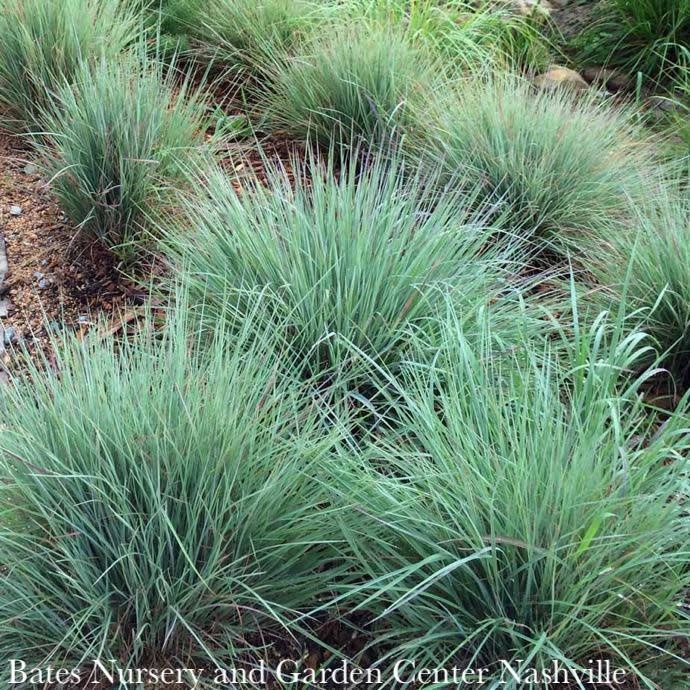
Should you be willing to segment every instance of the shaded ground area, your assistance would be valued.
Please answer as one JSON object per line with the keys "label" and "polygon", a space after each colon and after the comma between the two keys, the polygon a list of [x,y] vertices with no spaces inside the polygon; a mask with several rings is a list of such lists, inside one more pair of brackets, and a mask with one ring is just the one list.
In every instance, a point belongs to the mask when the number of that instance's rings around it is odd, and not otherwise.
{"label": "shaded ground area", "polygon": [[575,37],[593,22],[596,7],[598,3],[596,0],[560,0],[560,2],[554,2],[551,17],[560,31],[567,40]]}
{"label": "shaded ground area", "polygon": [[[91,322],[103,311],[116,317],[137,298],[137,289],[118,275],[112,256],[95,242],[83,247],[75,239],[75,232],[58,208],[49,191],[48,181],[41,177],[30,148],[19,138],[0,132],[0,251],[4,242],[8,271],[0,283],[0,360],[7,369],[12,369],[11,347],[24,344],[34,349],[48,345],[50,332],[63,329],[88,330]],[[2,256],[0,256],[0,279],[3,273]]]}

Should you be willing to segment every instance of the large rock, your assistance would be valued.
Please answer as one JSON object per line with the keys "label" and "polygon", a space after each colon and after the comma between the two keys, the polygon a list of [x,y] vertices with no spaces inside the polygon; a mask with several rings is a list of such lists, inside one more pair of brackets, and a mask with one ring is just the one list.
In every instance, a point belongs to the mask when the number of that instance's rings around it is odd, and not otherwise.
{"label": "large rock", "polygon": [[534,85],[541,89],[551,89],[562,88],[574,91],[581,91],[589,88],[587,81],[577,72],[566,67],[553,66],[545,73],[534,78]]}

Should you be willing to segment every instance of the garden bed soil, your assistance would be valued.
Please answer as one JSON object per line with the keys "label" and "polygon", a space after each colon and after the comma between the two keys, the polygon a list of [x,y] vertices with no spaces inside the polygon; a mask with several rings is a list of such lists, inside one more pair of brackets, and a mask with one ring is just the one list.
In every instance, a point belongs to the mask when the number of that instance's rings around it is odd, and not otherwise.
{"label": "garden bed soil", "polygon": [[66,329],[84,333],[102,316],[116,320],[143,299],[142,290],[122,277],[111,254],[97,243],[80,244],[75,230],[61,212],[49,189],[49,181],[43,178],[35,161],[35,155],[22,138],[0,132],[0,235],[7,259],[7,272],[0,284],[0,358],[6,373],[13,367],[13,352],[25,345],[31,351],[48,350],[51,337]]}

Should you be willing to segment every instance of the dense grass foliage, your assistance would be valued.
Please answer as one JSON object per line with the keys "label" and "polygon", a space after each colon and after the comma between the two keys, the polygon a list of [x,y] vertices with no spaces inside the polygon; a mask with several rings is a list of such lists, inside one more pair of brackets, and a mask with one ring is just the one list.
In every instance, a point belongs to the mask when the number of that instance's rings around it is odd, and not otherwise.
{"label": "dense grass foliage", "polygon": [[199,12],[197,25],[190,30],[199,43],[201,54],[215,61],[217,67],[236,78],[249,77],[260,81],[269,77],[270,67],[274,62],[286,60],[295,49],[298,42],[310,29],[316,7],[306,0],[211,0],[203,5],[203,11]]}
{"label": "dense grass foliage", "polygon": [[[638,208],[630,229],[624,233],[611,233],[606,241],[608,246],[608,261],[601,257],[590,265],[599,282],[612,290],[616,303],[627,303],[629,311],[638,311],[638,317],[655,341],[664,365],[672,375],[676,384],[683,390],[690,384],[690,276],[688,269],[690,258],[690,200],[686,193],[676,193],[658,187],[648,203]],[[602,237],[598,245],[605,244]]]}
{"label": "dense grass foliage", "polygon": [[1,0],[0,6],[0,106],[3,110],[2,119],[5,126],[21,130],[41,128],[37,120],[41,112],[52,104],[55,93],[66,82],[70,82],[79,74],[83,60],[112,59],[138,35],[135,13],[125,10],[119,0]]}
{"label": "dense grass foliage", "polygon": [[327,147],[337,144],[346,147],[361,143],[390,141],[411,125],[408,115],[410,101],[421,100],[434,79],[433,62],[424,49],[411,43],[406,35],[393,24],[361,24],[353,28],[336,26],[317,38],[305,48],[305,52],[294,57],[287,63],[281,60],[275,63],[266,99],[266,125],[271,131],[285,133],[294,138],[311,141]]}
{"label": "dense grass foliage", "polygon": [[144,228],[147,213],[166,201],[184,176],[185,167],[204,153],[206,116],[201,97],[191,91],[188,84],[176,82],[176,75],[170,71],[164,76],[162,65],[133,54],[115,61],[101,61],[93,66],[84,66],[75,79],[75,84],[63,86],[56,94],[58,106],[44,113],[43,124],[48,135],[41,144],[44,166],[53,178],[53,190],[62,208],[79,231],[98,239],[112,249],[124,260],[130,260],[149,243]]}
{"label": "dense grass foliage", "polygon": [[[688,468],[685,419],[679,414],[652,435],[656,426],[636,395],[642,380],[620,380],[646,352],[639,333],[622,338],[620,324],[600,317],[589,330],[574,323],[559,356],[517,343],[512,351],[476,347],[453,319],[441,337],[434,368],[412,365],[398,380],[403,401],[396,410],[396,425],[361,457],[345,451],[336,468],[343,500],[368,516],[350,538],[371,581],[351,592],[361,608],[377,614],[384,667],[402,659],[415,659],[418,668],[490,668],[485,678],[503,679],[513,688],[500,659],[517,668],[552,668],[555,659],[571,670],[602,656],[627,669],[651,689],[650,678],[666,677],[663,687],[678,687],[687,664],[670,638],[690,634],[690,617],[679,608],[687,582],[690,541],[687,512],[672,497],[685,494]],[[544,682],[533,687],[555,687]]]}
{"label": "dense grass foliage", "polygon": [[630,73],[641,72],[644,76],[653,80],[660,80],[677,64],[680,52],[690,44],[690,0],[606,0],[599,5],[599,20],[584,33],[578,43],[581,48],[582,57],[596,64],[607,64],[620,67]]}
{"label": "dense grass foliage", "polygon": [[[0,108],[4,123],[32,135],[50,190],[78,234],[106,244],[131,274],[142,254],[153,254],[152,313],[121,339],[106,323],[21,354],[0,347],[0,659],[22,659],[32,666],[73,667],[111,658],[128,667],[212,668],[293,655],[307,666],[339,663],[340,652],[381,670],[389,688],[461,687],[447,678],[397,680],[395,662],[412,659],[418,668],[485,668],[483,689],[561,686],[548,680],[511,684],[502,667],[581,670],[599,659],[627,669],[631,688],[675,690],[687,686],[690,564],[690,392],[690,216],[688,147],[668,166],[665,159],[688,142],[690,0],[603,0],[601,22],[587,31],[589,57],[660,82],[676,108],[637,107],[592,86],[590,91],[538,90],[531,78],[555,58],[542,10],[523,17],[513,3],[454,0],[0,0]],[[677,122],[672,146],[642,130],[652,119]],[[570,267],[570,301],[561,276]]]}
{"label": "dense grass foliage", "polygon": [[183,36],[192,31],[194,26],[197,21],[204,3],[202,0],[127,0],[132,4],[136,5],[150,25],[154,26],[159,25],[162,35]]}
{"label": "dense grass foliage", "polygon": [[[506,68],[519,71],[537,72],[546,68],[550,59],[550,44],[540,29],[541,23],[533,18],[526,18],[508,9],[493,5],[486,11],[472,11],[464,3],[456,19],[451,15],[452,25],[446,23],[444,32],[435,33],[432,39],[441,40],[440,47],[447,58],[459,61],[460,65],[470,68],[487,67],[487,59],[495,64],[497,69]],[[467,60],[467,55],[472,56],[472,60]]]}
{"label": "dense grass foliage", "polygon": [[508,65],[519,68],[536,69],[548,65],[548,42],[539,29],[539,22],[536,17],[530,18],[524,17],[507,7],[492,3],[470,3],[463,0],[452,0],[445,2],[426,0],[411,2],[404,0],[345,0],[343,11],[349,17],[360,20],[363,16],[374,21],[381,21],[397,25],[406,32],[411,41],[428,45],[441,56],[449,69],[462,70],[495,63],[497,67]]}
{"label": "dense grass foliage", "polygon": [[690,179],[690,46],[683,48],[680,52],[678,64],[679,68],[673,79],[670,103],[674,106],[671,116],[674,126],[673,130],[680,141],[680,146],[679,150],[682,164],[684,164],[688,179]]}
{"label": "dense grass foliage", "polygon": [[59,376],[32,367],[26,379],[2,394],[0,516],[0,652],[5,659],[20,658],[30,664],[68,666],[95,659],[117,659],[134,668],[157,662],[184,668],[208,665],[213,658],[230,666],[257,630],[267,635],[320,601],[329,591],[332,530],[321,509],[325,496],[315,477],[331,443],[302,390],[294,386],[294,372],[269,332],[256,340],[250,314],[234,341],[206,333],[203,354],[181,303],[162,335],[147,329],[132,343],[118,344],[110,337],[60,343],[54,364]]}
{"label": "dense grass foliage", "polygon": [[320,374],[351,365],[352,346],[377,363],[396,363],[413,326],[422,329],[435,309],[449,297],[463,305],[468,321],[495,300],[497,312],[508,310],[512,329],[518,322],[511,310],[507,277],[510,255],[483,248],[489,232],[472,196],[460,194],[440,195],[424,187],[424,180],[398,160],[375,155],[361,164],[353,159],[338,170],[313,158],[304,166],[295,162],[297,179],[309,181],[296,186],[282,169],[269,169],[267,185],[253,184],[239,194],[222,173],[215,173],[202,183],[208,199],[190,198],[182,232],[173,226],[166,239],[167,252],[175,259],[194,303],[203,305],[203,315],[212,322],[219,314],[242,320],[260,291],[270,295],[276,307],[268,316],[290,326],[285,342],[301,358],[310,374]]}
{"label": "dense grass foliage", "polygon": [[471,185],[482,183],[486,196],[499,200],[510,207],[511,229],[530,235],[538,234],[561,249],[582,233],[610,220],[625,218],[630,199],[639,196],[643,183],[643,173],[652,162],[652,150],[630,113],[615,110],[590,98],[575,100],[563,90],[534,92],[528,83],[507,77],[472,79],[434,100],[430,130],[423,141],[432,167],[440,166],[448,175],[467,179]]}

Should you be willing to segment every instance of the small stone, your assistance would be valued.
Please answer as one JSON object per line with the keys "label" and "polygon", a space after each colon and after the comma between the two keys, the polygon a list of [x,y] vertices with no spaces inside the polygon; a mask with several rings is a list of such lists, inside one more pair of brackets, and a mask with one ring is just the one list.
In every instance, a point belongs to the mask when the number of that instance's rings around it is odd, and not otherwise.
{"label": "small stone", "polygon": [[11,205],[9,211],[10,209],[10,214],[13,216],[19,216],[22,214],[22,210],[21,206],[15,205]]}
{"label": "small stone", "polygon": [[77,320],[79,324],[88,324],[90,323],[90,319],[88,315],[79,315]]}
{"label": "small stone", "polygon": [[668,113],[673,113],[678,109],[678,105],[673,100],[666,98],[660,97],[662,98],[657,98],[654,102],[657,108],[661,111]]}
{"label": "small stone", "polygon": [[11,313],[15,311],[15,305],[8,298],[0,299],[0,318],[6,318]]}
{"label": "small stone", "polygon": [[45,289],[54,282],[52,278],[39,271],[37,271],[33,274],[37,281],[39,289]]}
{"label": "small stone", "polygon": [[534,85],[541,89],[550,89],[563,88],[568,90],[579,91],[585,90],[589,88],[587,81],[577,72],[568,68],[555,66],[551,68],[545,73],[534,78]]}
{"label": "small stone", "polygon": [[2,341],[4,346],[7,347],[15,343],[18,339],[17,333],[15,328],[11,327],[0,329],[2,332]]}
{"label": "small stone", "polygon": [[32,176],[38,174],[39,170],[39,169],[37,165],[33,163],[28,163],[24,168],[23,172],[27,175]]}
{"label": "small stone", "polygon": [[9,270],[8,266],[8,262],[6,252],[6,246],[4,238],[2,234],[0,234],[0,295],[7,291],[8,287],[3,285],[5,277]]}

